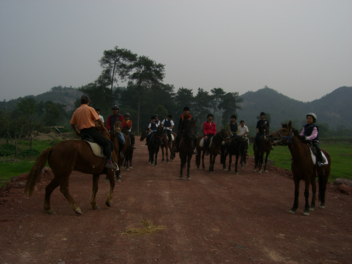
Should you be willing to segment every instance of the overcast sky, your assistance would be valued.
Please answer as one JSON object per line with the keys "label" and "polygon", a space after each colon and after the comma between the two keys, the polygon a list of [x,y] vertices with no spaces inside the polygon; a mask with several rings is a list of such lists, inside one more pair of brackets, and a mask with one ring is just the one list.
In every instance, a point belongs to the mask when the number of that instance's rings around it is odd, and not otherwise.
{"label": "overcast sky", "polygon": [[226,91],[244,93],[248,91],[254,91],[267,86],[295,99],[309,101],[319,98],[341,86],[352,86],[352,1],[334,0],[330,1],[318,0],[256,0],[207,1],[196,0],[179,1],[153,0],[104,1],[74,0],[36,1],[0,0],[0,100],[11,99],[31,94],[35,95],[48,91],[51,87],[60,85],[78,87],[95,80],[102,70],[98,62],[104,51],[115,47],[126,48],[139,55],[145,55],[159,63],[165,64],[166,76],[163,82],[175,85],[176,89],[183,87],[195,89],[201,87],[209,91],[215,87],[221,87]]}

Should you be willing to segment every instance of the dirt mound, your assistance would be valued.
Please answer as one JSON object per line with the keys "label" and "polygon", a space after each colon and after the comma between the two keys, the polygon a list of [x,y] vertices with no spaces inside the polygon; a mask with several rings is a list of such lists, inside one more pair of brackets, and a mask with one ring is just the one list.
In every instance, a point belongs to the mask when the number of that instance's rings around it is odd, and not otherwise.
{"label": "dirt mound", "polygon": [[60,140],[75,139],[74,135],[72,133],[68,132],[58,133],[54,132],[46,133],[41,133],[39,132],[38,136],[34,139],[38,141],[43,141],[50,140],[50,141],[54,140],[58,141],[56,140],[62,141]]}

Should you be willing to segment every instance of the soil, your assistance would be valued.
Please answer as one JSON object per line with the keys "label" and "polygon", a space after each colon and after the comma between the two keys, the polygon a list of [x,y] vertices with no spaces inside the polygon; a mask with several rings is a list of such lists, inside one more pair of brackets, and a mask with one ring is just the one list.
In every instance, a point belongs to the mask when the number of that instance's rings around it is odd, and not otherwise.
{"label": "soil", "polygon": [[[268,167],[269,173],[253,172],[253,160],[249,159],[248,164],[237,175],[222,170],[217,157],[214,174],[209,174],[207,170],[197,170],[193,156],[191,167],[191,181],[178,179],[180,159],[176,157],[175,162],[161,163],[161,153],[158,158],[158,168],[148,165],[147,147],[137,137],[132,169],[128,171],[122,168],[122,182],[116,184],[112,208],[104,206],[110,184],[104,181],[104,176],[100,177],[97,201],[101,210],[91,210],[89,203],[92,186],[92,176],[73,171],[70,180],[70,192],[84,213],[80,216],[75,215],[64,197],[57,188],[51,196],[51,207],[56,211],[56,215],[47,215],[43,210],[43,205],[45,186],[50,178],[50,173],[46,173],[31,199],[23,194],[23,176],[13,180],[20,183],[0,193],[0,263],[173,263],[352,263],[352,196],[343,194],[334,186],[329,183],[326,198],[326,209],[319,209],[319,201],[317,208],[308,216],[303,216],[304,203],[303,184],[301,184],[300,205],[296,214],[288,214],[293,202],[294,187],[291,172],[278,168]],[[128,236],[126,231],[136,228],[143,228],[140,220],[148,220],[160,229],[138,236]]]}

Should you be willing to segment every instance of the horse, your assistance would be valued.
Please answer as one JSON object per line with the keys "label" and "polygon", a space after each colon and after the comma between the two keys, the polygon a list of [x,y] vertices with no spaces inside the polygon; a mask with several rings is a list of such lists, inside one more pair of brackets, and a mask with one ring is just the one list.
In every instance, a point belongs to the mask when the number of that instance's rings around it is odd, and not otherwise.
{"label": "horse", "polygon": [[[255,173],[257,167],[260,174],[262,171],[262,167],[264,156],[264,152],[266,156],[265,155],[264,171],[267,172],[268,172],[266,168],[267,164],[267,160],[271,150],[272,146],[272,144],[270,140],[265,136],[263,136],[260,140],[260,145],[257,149],[256,142],[255,140],[253,146],[255,161],[254,170],[253,170]],[[269,127],[267,126],[265,126],[264,133],[269,133]]]}
{"label": "horse", "polygon": [[238,165],[238,160],[240,157],[240,164],[242,169],[243,167],[243,160],[245,164],[246,162],[246,152],[248,148],[248,145],[247,140],[242,137],[238,136],[232,136],[231,139],[230,144],[227,146],[222,146],[221,149],[221,162],[223,165],[223,169],[226,170],[226,158],[228,154],[229,156],[229,163],[228,170],[229,174],[231,172],[232,156],[233,155],[237,156],[236,157],[235,166],[235,174],[239,174],[237,169]]}
{"label": "horse", "polygon": [[[310,211],[314,211],[315,207],[316,193],[316,185],[315,178],[318,177],[319,185],[319,200],[321,201],[320,208],[325,208],[325,196],[326,188],[331,167],[331,158],[328,152],[322,149],[321,150],[325,155],[329,164],[319,167],[313,163],[311,156],[310,151],[304,136],[300,136],[299,132],[292,127],[291,121],[287,124],[282,124],[282,128],[270,134],[269,137],[273,144],[284,145],[288,146],[292,157],[291,169],[293,174],[293,178],[295,187],[294,196],[294,204],[290,211],[290,213],[294,214],[298,208],[299,188],[301,179],[305,182],[305,189],[304,193],[305,199],[305,206],[304,215],[309,216]],[[310,183],[312,186],[312,192],[313,192],[311,204],[309,207],[309,191]]]}
{"label": "horse", "polygon": [[183,181],[183,169],[187,162],[187,180],[191,180],[190,178],[190,174],[189,170],[190,168],[190,164],[195,146],[194,143],[193,139],[195,135],[196,131],[196,119],[191,118],[193,119],[190,120],[186,119],[185,124],[185,130],[184,134],[180,140],[179,145],[179,156],[181,160],[179,179]]}
{"label": "horse", "polygon": [[141,133],[140,141],[143,141],[147,136],[149,132],[149,129],[147,128],[143,130],[142,131],[142,135]]}
{"label": "horse", "polygon": [[[90,203],[93,210],[100,209],[96,202],[96,194],[98,190],[98,186],[99,176],[102,174],[107,174],[110,182],[110,190],[105,203],[106,206],[110,207],[115,186],[114,177],[116,170],[105,168],[106,159],[94,155],[88,143],[82,140],[65,140],[57,144],[42,151],[29,173],[24,191],[30,196],[32,195],[36,184],[40,179],[41,172],[47,161],[54,175],[53,180],[46,186],[44,202],[44,209],[47,214],[56,214],[50,205],[50,197],[53,191],[59,186],[61,192],[69,202],[73,211],[77,214],[81,215],[82,211],[70,195],[69,190],[69,178],[73,170],[88,174],[93,174],[93,188]],[[106,138],[110,140],[110,136],[106,128],[100,126],[96,121],[96,127]],[[113,161],[117,163],[117,156],[114,150],[112,156]]]}
{"label": "horse", "polygon": [[162,162],[164,162],[164,150],[165,148],[166,156],[167,163],[169,163],[168,154],[168,150],[170,150],[170,160],[174,161],[175,155],[175,153],[171,151],[174,146],[175,148],[175,145],[176,133],[172,132],[172,134],[174,138],[172,141],[172,145],[170,147],[169,142],[169,140],[166,132],[165,129],[162,138],[161,148],[162,152]]}
{"label": "horse", "polygon": [[124,162],[122,162],[124,167],[128,170],[132,167],[133,149],[131,141],[131,137],[129,132],[127,128],[122,129],[122,131],[125,138],[124,157]]}
{"label": "horse", "polygon": [[[114,125],[114,127],[112,131],[110,131],[110,138],[114,146],[114,150],[117,156],[117,163],[120,169],[116,172],[116,176],[117,182],[121,182],[121,167],[123,159],[121,158],[120,157],[120,148],[118,136],[121,132],[122,126],[122,122],[118,121],[116,121]],[[106,177],[105,180],[106,182],[108,179],[108,177]]]}
{"label": "horse", "polygon": [[148,142],[149,160],[149,164],[153,165],[153,163],[156,168],[157,166],[157,157],[161,143],[163,134],[163,128],[161,127],[157,127],[156,131],[151,134],[149,139]]}
{"label": "horse", "polygon": [[[213,136],[211,145],[209,147],[210,159],[209,172],[212,173],[214,172],[214,166],[215,160],[220,151],[223,142],[224,140],[227,145],[230,141],[229,134],[227,130],[222,128],[220,132]],[[202,164],[203,170],[205,167],[204,162],[205,148],[200,146],[200,142],[205,137],[202,135],[197,138],[197,148],[196,165],[199,170],[200,162],[200,157],[202,153]]]}

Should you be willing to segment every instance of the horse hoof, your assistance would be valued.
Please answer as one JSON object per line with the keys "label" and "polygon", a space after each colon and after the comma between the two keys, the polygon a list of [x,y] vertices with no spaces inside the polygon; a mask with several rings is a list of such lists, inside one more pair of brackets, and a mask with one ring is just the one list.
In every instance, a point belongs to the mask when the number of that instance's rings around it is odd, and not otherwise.
{"label": "horse hoof", "polygon": [[148,162],[148,164],[151,164],[151,162]]}
{"label": "horse hoof", "polygon": [[295,214],[296,211],[292,210],[290,210],[289,213],[291,214]]}
{"label": "horse hoof", "polygon": [[228,169],[224,168],[222,169],[226,171]]}
{"label": "horse hoof", "polygon": [[190,181],[192,179],[189,177],[187,177],[187,180]]}
{"label": "horse hoof", "polygon": [[164,163],[164,161],[161,162]]}
{"label": "horse hoof", "polygon": [[179,180],[183,180],[183,177],[179,177]]}
{"label": "horse hoof", "polygon": [[73,211],[78,215],[81,215],[82,213],[81,209],[78,208]]}
{"label": "horse hoof", "polygon": [[106,206],[111,207],[111,202],[107,201],[105,203]]}
{"label": "horse hoof", "polygon": [[117,178],[117,182],[121,182],[121,181],[120,177],[118,180]]}
{"label": "horse hoof", "polygon": [[309,216],[311,214],[308,212],[304,212],[303,215],[305,216]]}
{"label": "horse hoof", "polygon": [[130,170],[131,169],[134,167],[130,166]]}
{"label": "horse hoof", "polygon": [[235,172],[235,174],[240,174],[237,172]]}
{"label": "horse hoof", "polygon": [[320,205],[320,209],[325,209],[325,205]]}
{"label": "horse hoof", "polygon": [[253,171],[254,172],[256,172],[255,168]]}
{"label": "horse hoof", "polygon": [[126,171],[130,170],[128,169],[130,168],[126,168]]}
{"label": "horse hoof", "polygon": [[56,214],[54,210],[51,209],[45,212],[50,215],[55,215]]}
{"label": "horse hoof", "polygon": [[99,210],[101,208],[98,206],[96,206],[91,209],[95,210]]}
{"label": "horse hoof", "polygon": [[268,173],[267,169],[266,171],[265,169],[265,173]]}
{"label": "horse hoof", "polygon": [[157,167],[157,165],[154,166]]}
{"label": "horse hoof", "polygon": [[314,211],[314,207],[310,207],[309,209],[310,211]]}

